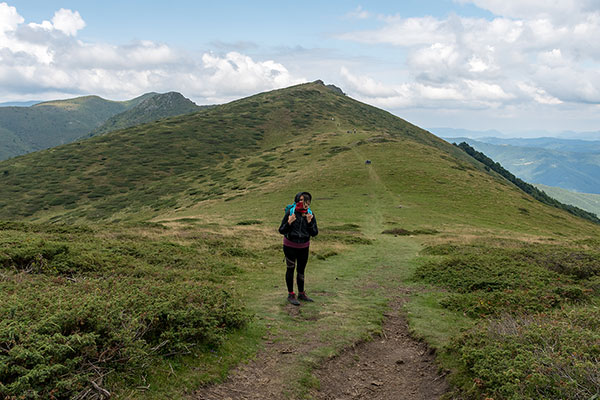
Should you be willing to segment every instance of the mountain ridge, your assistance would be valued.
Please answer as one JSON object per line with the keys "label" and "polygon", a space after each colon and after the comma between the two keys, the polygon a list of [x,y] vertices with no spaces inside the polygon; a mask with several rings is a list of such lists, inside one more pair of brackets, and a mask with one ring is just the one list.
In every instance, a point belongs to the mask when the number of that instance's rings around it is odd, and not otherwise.
{"label": "mountain ridge", "polygon": [[[432,134],[391,114],[347,97],[321,83],[315,82],[259,94],[191,114],[170,118],[105,134],[0,163],[0,193],[4,199],[0,216],[9,217],[19,216],[56,221],[136,219],[154,217],[171,210],[192,208],[207,201],[235,201],[245,195],[283,184],[291,178],[307,176],[302,168],[290,168],[285,159],[289,157],[291,165],[301,164],[312,170],[323,171],[313,178],[326,188],[325,179],[338,179],[327,172],[339,160],[345,160],[348,168],[360,168],[355,156],[371,160],[385,166],[385,178],[396,191],[400,181],[408,185],[406,194],[423,207],[433,207],[432,197],[441,202],[451,199],[454,220],[475,207],[483,214],[496,215],[486,203],[494,197],[483,193],[499,190],[511,198],[507,204],[520,201],[521,192],[463,152]],[[479,193],[473,204],[458,200],[468,192]],[[535,219],[557,212],[535,206]],[[412,183],[404,182],[404,174],[417,174],[420,169],[428,171],[424,176],[414,175]],[[392,169],[391,160],[398,160],[394,168],[403,171],[399,177]],[[422,191],[431,191],[431,199],[423,199]],[[422,158],[409,155],[415,151],[425,152]],[[486,181],[485,185],[471,183],[472,179]],[[514,210],[530,208],[528,203]],[[403,164],[402,157],[412,161]],[[357,184],[348,180],[350,186]]]}
{"label": "mountain ridge", "polygon": [[150,92],[129,100],[123,101],[107,100],[95,95],[82,96],[70,99],[44,101],[28,107],[19,107],[15,106],[0,107],[0,160],[72,142],[96,129],[113,116],[135,107],[159,93]]}
{"label": "mountain ridge", "polygon": [[175,92],[169,92],[161,94],[157,93],[145,99],[137,104],[122,112],[111,117],[100,126],[88,134],[92,136],[103,134],[115,130],[124,129],[129,127],[154,121],[163,118],[195,112],[210,106],[199,106],[179,93]]}

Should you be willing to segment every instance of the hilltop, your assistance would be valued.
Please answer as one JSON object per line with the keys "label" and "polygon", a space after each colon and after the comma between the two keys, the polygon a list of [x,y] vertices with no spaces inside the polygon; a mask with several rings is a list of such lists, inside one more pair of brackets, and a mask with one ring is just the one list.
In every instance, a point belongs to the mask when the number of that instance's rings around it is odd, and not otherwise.
{"label": "hilltop", "polygon": [[0,148],[3,149],[0,158],[4,159],[23,154],[72,142],[101,124],[110,117],[136,105],[153,94],[147,94],[125,102],[108,101],[97,96],[87,96],[64,100],[41,102],[29,107],[0,107]]}
{"label": "hilltop", "polygon": [[179,93],[175,92],[170,92],[162,94],[156,94],[147,98],[136,105],[123,112],[113,116],[89,134],[91,136],[102,134],[112,131],[126,128],[137,125],[154,121],[162,118],[191,113],[199,110],[204,107],[199,106]]}

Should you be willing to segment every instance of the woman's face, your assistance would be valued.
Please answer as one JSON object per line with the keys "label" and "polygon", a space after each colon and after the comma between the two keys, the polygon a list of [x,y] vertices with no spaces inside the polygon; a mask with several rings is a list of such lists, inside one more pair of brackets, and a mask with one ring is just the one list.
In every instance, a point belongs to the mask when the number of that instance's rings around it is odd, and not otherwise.
{"label": "woman's face", "polygon": [[307,197],[305,201],[304,195],[300,196],[300,202],[302,202],[303,203],[305,207],[309,207],[311,203],[310,199],[308,198]]}

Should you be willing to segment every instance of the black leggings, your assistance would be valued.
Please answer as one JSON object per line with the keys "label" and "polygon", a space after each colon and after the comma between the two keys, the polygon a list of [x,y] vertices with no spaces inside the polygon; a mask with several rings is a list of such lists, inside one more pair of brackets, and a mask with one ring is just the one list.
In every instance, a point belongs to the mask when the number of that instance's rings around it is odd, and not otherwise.
{"label": "black leggings", "polygon": [[299,292],[304,292],[304,274],[309,254],[309,248],[293,248],[284,245],[283,250],[285,255],[285,259],[287,267],[286,274],[286,282],[289,293],[293,292],[294,287],[293,282],[294,270],[297,265],[297,283]]}

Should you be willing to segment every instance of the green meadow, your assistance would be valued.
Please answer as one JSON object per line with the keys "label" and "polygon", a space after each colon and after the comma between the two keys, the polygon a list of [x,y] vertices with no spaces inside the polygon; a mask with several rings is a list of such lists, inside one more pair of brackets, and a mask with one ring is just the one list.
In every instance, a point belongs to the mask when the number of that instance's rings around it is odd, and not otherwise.
{"label": "green meadow", "polygon": [[[203,384],[223,381],[231,368],[254,357],[268,340],[307,349],[295,356],[295,368],[284,371],[288,396],[309,398],[309,390],[320,384],[311,371],[342,349],[379,333],[390,299],[410,293],[404,312],[415,338],[423,339],[436,349],[440,371],[445,371],[453,388],[447,398],[540,399],[590,399],[600,395],[598,312],[600,292],[600,247],[598,225],[541,203],[459,149],[391,114],[354,101],[317,82],[261,94],[185,116],[170,118],[0,162],[0,259],[0,394],[8,398],[83,398],[108,391],[120,399],[182,399]],[[308,292],[317,301],[292,314],[287,306],[281,236],[277,231],[285,206],[301,190],[311,191],[320,233],[311,243],[311,255],[306,274]]]}

